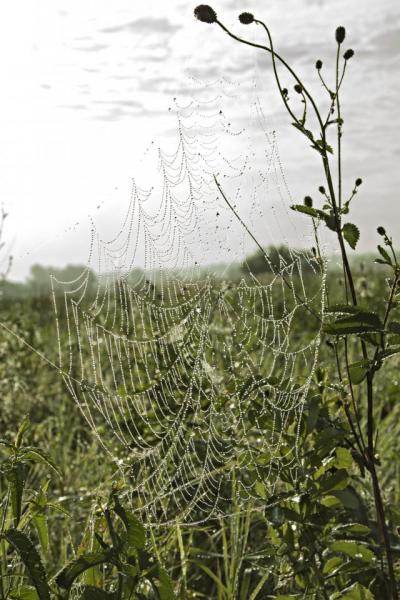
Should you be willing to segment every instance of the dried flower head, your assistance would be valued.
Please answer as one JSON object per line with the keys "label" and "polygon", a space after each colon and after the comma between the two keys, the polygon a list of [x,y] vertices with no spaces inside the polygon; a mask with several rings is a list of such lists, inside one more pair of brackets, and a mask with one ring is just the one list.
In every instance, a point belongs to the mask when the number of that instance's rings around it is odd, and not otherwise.
{"label": "dried flower head", "polygon": [[244,12],[239,15],[239,21],[243,24],[247,25],[252,23],[254,22],[254,18],[253,14],[246,12]]}
{"label": "dried flower head", "polygon": [[345,60],[347,60],[351,59],[354,55],[354,51],[352,49],[348,49],[344,54],[343,56]]}
{"label": "dried flower head", "polygon": [[215,11],[208,5],[198,5],[194,10],[194,15],[199,21],[210,24],[217,22],[217,15]]}
{"label": "dried flower head", "polygon": [[346,31],[344,27],[343,26],[339,26],[336,30],[335,37],[338,44],[344,43],[343,42],[346,36]]}
{"label": "dried flower head", "polygon": [[312,207],[313,203],[312,198],[310,196],[306,196],[304,199],[304,205],[307,207]]}
{"label": "dried flower head", "polygon": [[377,229],[377,233],[382,236],[385,236],[386,235],[386,231],[384,227],[380,226]]}
{"label": "dried flower head", "polygon": [[297,83],[294,87],[295,91],[300,94],[303,92],[303,88],[302,85],[298,84]]}
{"label": "dried flower head", "polygon": [[323,64],[321,60],[317,60],[316,62],[316,66],[315,64],[317,70],[320,70],[322,68]]}
{"label": "dried flower head", "polygon": [[358,187],[362,184],[362,180],[361,178],[357,178],[355,182],[356,187]]}

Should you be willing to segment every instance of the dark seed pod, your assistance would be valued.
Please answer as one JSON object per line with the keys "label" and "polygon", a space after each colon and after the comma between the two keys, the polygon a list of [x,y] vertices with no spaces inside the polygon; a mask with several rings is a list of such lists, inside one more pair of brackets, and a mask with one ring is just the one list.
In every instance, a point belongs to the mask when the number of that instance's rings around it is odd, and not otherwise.
{"label": "dark seed pod", "polygon": [[320,193],[323,194],[325,194],[326,191],[324,186],[321,186],[318,188]]}
{"label": "dark seed pod", "polygon": [[356,187],[358,187],[362,184],[362,180],[361,178],[357,178],[355,182]]}
{"label": "dark seed pod", "polygon": [[382,236],[386,235],[386,231],[384,227],[380,226],[377,229],[377,233]]}
{"label": "dark seed pod", "polygon": [[247,25],[252,23],[254,22],[254,18],[253,14],[246,12],[244,12],[239,15],[239,21],[243,24]]}
{"label": "dark seed pod", "polygon": [[345,60],[347,60],[351,59],[354,55],[354,51],[352,49],[348,49],[344,54],[343,56]]}
{"label": "dark seed pod", "polygon": [[300,84],[296,84],[294,87],[295,91],[300,94],[303,92],[303,88]]}
{"label": "dark seed pod", "polygon": [[208,5],[198,5],[194,10],[194,15],[199,21],[210,24],[217,22],[217,15],[215,11]]}
{"label": "dark seed pod", "polygon": [[283,88],[282,91],[282,95],[286,97],[288,96],[288,90],[287,88]]}
{"label": "dark seed pod", "polygon": [[306,196],[304,199],[304,205],[307,207],[312,207],[313,203],[312,198],[310,196]]}
{"label": "dark seed pod", "polygon": [[320,70],[322,68],[323,64],[321,60],[317,60],[316,62],[316,66],[315,64],[317,70]]}
{"label": "dark seed pod", "polygon": [[346,36],[346,31],[344,27],[340,26],[336,29],[335,37],[338,44],[344,43],[343,42]]}

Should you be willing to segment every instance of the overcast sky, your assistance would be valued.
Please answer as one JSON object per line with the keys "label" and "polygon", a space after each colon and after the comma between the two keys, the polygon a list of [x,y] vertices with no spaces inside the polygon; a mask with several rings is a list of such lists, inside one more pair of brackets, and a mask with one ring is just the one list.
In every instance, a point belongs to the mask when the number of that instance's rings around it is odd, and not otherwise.
{"label": "overcast sky", "polygon": [[[237,96],[228,119],[238,128],[244,121],[249,98],[259,97],[269,128],[277,131],[281,157],[292,198],[300,199],[320,185],[318,160],[291,128],[274,89],[269,62],[259,52],[234,43],[216,26],[203,25],[193,19],[194,2],[151,0],[140,2],[125,0],[15,0],[1,3],[0,12],[0,198],[9,214],[5,236],[15,257],[12,278],[24,278],[33,262],[56,265],[86,262],[89,214],[103,229],[105,236],[112,236],[126,208],[132,176],[149,185],[142,159],[148,147],[173,141],[176,128],[175,105],[190,98],[194,80],[204,82],[223,76],[235,84]],[[290,60],[318,95],[321,91],[314,67],[316,58],[323,59],[326,70],[335,57],[334,31],[337,24],[347,27],[346,47],[353,47],[356,53],[350,64],[343,95],[345,127],[346,185],[359,176],[365,181],[354,206],[356,220],[362,223],[361,251],[374,248],[376,224],[386,225],[400,241],[399,197],[400,171],[399,101],[400,93],[400,10],[398,0],[297,0],[243,1],[223,0],[212,3],[220,19],[237,32],[255,41],[263,40],[261,28],[241,26],[236,15],[245,9],[268,22],[275,36],[276,49]]]}

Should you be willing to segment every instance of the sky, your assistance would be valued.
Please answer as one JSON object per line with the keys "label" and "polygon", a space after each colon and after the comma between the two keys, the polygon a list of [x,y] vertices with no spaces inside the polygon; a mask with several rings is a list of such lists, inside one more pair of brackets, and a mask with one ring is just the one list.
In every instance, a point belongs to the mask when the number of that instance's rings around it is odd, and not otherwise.
{"label": "sky", "polygon": [[[69,263],[85,263],[88,250],[88,231],[92,219],[106,237],[114,236],[127,206],[133,176],[146,186],[152,174],[143,160],[152,145],[169,147],[176,139],[176,105],[191,98],[193,87],[224,77],[235,90],[235,100],[225,106],[233,126],[239,127],[246,121],[250,98],[259,98],[269,129],[276,132],[282,162],[291,197],[298,201],[308,194],[318,196],[320,163],[290,124],[277,95],[267,57],[228,38],[216,25],[204,25],[193,19],[194,2],[151,0],[141,3],[134,0],[14,0],[0,5],[0,75],[3,89],[0,98],[0,200],[9,214],[3,238],[14,257],[11,279],[24,279],[33,263],[60,266]],[[347,26],[346,46],[355,49],[355,56],[349,63],[342,98],[344,123],[345,188],[350,189],[354,179],[361,176],[364,182],[354,203],[354,221],[361,223],[360,251],[372,250],[378,241],[375,227],[382,224],[400,241],[399,197],[400,173],[399,99],[400,95],[400,9],[397,0],[287,0],[284,5],[278,0],[263,1],[221,0],[212,4],[219,17],[229,28],[253,41],[265,41],[260,27],[241,26],[236,17],[245,9],[269,24],[277,51],[288,59],[318,96],[323,94],[314,67],[316,59],[322,59],[327,76],[332,78],[335,47],[334,32],[337,25]]]}

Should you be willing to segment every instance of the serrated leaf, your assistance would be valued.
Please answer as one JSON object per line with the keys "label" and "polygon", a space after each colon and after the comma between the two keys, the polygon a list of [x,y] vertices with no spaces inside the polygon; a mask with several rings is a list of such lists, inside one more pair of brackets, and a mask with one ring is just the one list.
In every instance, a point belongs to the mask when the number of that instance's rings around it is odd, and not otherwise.
{"label": "serrated leaf", "polygon": [[337,571],[346,561],[343,557],[337,556],[335,556],[328,559],[323,568],[323,574],[331,574]]}
{"label": "serrated leaf", "polygon": [[82,586],[82,590],[79,595],[79,600],[112,600],[116,598],[116,593],[108,592],[98,587],[89,585]]}
{"label": "serrated leaf", "polygon": [[31,586],[22,586],[10,592],[10,598],[13,600],[39,600],[39,596],[35,587]]}
{"label": "serrated leaf", "polygon": [[115,494],[114,499],[114,510],[123,522],[126,529],[128,545],[132,548],[141,549],[145,546],[146,535],[144,527],[137,517],[132,512],[128,511],[121,505],[117,496]]}
{"label": "serrated leaf", "polygon": [[400,334],[400,323],[395,321],[392,321],[387,327],[387,331],[390,333],[396,334]]}
{"label": "serrated leaf", "polygon": [[347,448],[338,447],[335,452],[334,466],[339,469],[348,469],[352,467],[353,461],[351,453]]}
{"label": "serrated leaf", "polygon": [[172,582],[167,572],[163,568],[159,567],[157,579],[156,577],[155,581],[155,585],[157,589],[159,596],[160,600],[175,600],[176,598],[173,588]]}
{"label": "serrated leaf", "polygon": [[351,382],[356,385],[360,384],[364,380],[368,373],[370,365],[369,361],[359,361],[354,363],[349,366],[349,374]]}
{"label": "serrated leaf", "polygon": [[57,466],[48,454],[42,450],[38,448],[28,447],[20,455],[23,460],[31,461],[36,463],[43,464],[49,467],[56,472],[57,476],[62,476]]}
{"label": "serrated leaf", "polygon": [[339,540],[330,544],[331,551],[335,552],[339,552],[351,557],[367,562],[372,562],[375,558],[374,553],[365,545],[359,542],[350,540]]}
{"label": "serrated leaf", "polygon": [[392,261],[390,256],[388,253],[382,246],[378,245],[378,247],[377,247],[379,252],[383,258],[386,264],[392,265]]}
{"label": "serrated leaf", "polygon": [[318,218],[320,212],[313,208],[303,205],[298,204],[296,205],[292,205],[291,208],[292,210],[305,214],[314,218]]}
{"label": "serrated leaf", "polygon": [[338,319],[334,322],[326,325],[324,328],[325,333],[332,335],[339,335],[356,334],[369,333],[383,330],[383,325],[378,315],[374,313],[361,311],[361,312]]}
{"label": "serrated leaf", "polygon": [[25,465],[16,462],[10,469],[6,471],[6,478],[10,487],[11,505],[13,517],[14,527],[17,527],[21,519],[22,503],[23,494],[25,482]]}
{"label": "serrated leaf", "polygon": [[346,223],[342,228],[343,237],[344,237],[352,249],[354,250],[360,237],[360,233],[358,227],[355,225],[350,223]]}
{"label": "serrated leaf", "polygon": [[40,600],[50,600],[50,590],[47,579],[46,573],[39,554],[34,545],[25,533],[22,532],[15,529],[10,529],[1,536],[17,551],[36,590]]}
{"label": "serrated leaf", "polygon": [[375,600],[375,596],[366,588],[357,582],[349,587],[341,591],[336,593],[331,596],[331,600]]}
{"label": "serrated leaf", "polygon": [[113,548],[100,551],[84,554],[71,561],[56,575],[55,580],[58,586],[68,590],[70,589],[76,578],[89,569],[100,564],[112,563],[116,556],[117,551]]}

